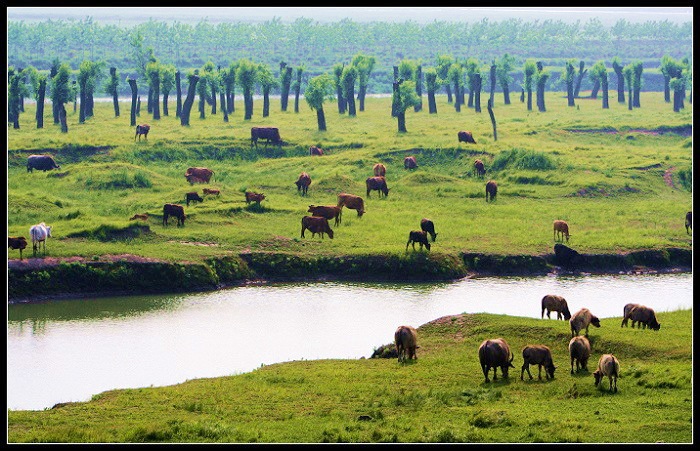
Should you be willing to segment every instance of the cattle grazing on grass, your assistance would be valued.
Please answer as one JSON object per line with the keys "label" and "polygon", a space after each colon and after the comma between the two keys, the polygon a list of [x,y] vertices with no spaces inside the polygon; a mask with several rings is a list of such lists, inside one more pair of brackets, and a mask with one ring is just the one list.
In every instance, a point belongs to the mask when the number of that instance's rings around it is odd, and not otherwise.
{"label": "cattle grazing on grass", "polygon": [[588,337],[588,331],[591,324],[595,327],[600,328],[600,322],[598,318],[591,313],[589,309],[586,308],[582,308],[573,315],[570,320],[570,325],[573,338],[578,335],[581,330],[585,329],[585,336]]}
{"label": "cattle grazing on grass", "polygon": [[203,188],[203,195],[214,195],[219,196],[220,194],[220,190],[218,189]]}
{"label": "cattle grazing on grass", "polygon": [[423,231],[414,231],[409,232],[408,240],[406,246],[406,252],[410,243],[415,251],[415,242],[419,243],[421,251],[424,245],[429,252],[431,246],[428,240],[427,232]]}
{"label": "cattle grazing on grass", "polygon": [[417,162],[415,156],[408,156],[404,158],[404,165],[405,169],[414,169],[418,167]]}
{"label": "cattle grazing on grass", "polygon": [[420,220],[420,224],[421,230],[430,234],[432,241],[435,242],[437,234],[435,231],[435,227],[433,222],[430,219],[424,218]]}
{"label": "cattle grazing on grass", "polygon": [[582,336],[576,336],[571,339],[568,346],[571,362],[571,374],[574,374],[574,362],[576,362],[576,369],[577,373],[581,369],[587,370],[587,363],[591,353],[591,348],[590,343],[586,337]]}
{"label": "cattle grazing on grass", "polygon": [[554,241],[557,241],[558,236],[562,242],[565,236],[567,243],[569,240],[570,235],[569,231],[569,227],[567,222],[562,220],[554,220],[553,225]]}
{"label": "cattle grazing on grass", "polygon": [[8,248],[15,250],[19,250],[20,260],[22,260],[22,252],[27,246],[27,242],[26,238],[22,236],[16,237],[8,237]]}
{"label": "cattle grazing on grass", "polygon": [[334,234],[328,223],[328,221],[325,217],[311,216],[304,216],[301,222],[302,226],[301,231],[301,237],[304,238],[305,236],[305,230],[309,229],[308,230],[312,232],[312,239],[318,232],[323,240],[325,234],[327,233],[330,239],[333,239]]}
{"label": "cattle grazing on grass", "polygon": [[250,204],[250,202],[255,202],[259,205],[261,201],[265,199],[265,195],[263,193],[259,193],[246,191],[245,194],[245,200],[247,204]]}
{"label": "cattle grazing on grass", "polygon": [[509,346],[505,340],[501,338],[483,340],[478,351],[479,359],[482,370],[485,377],[485,382],[489,382],[488,373],[492,367],[494,370],[493,381],[497,380],[496,370],[500,366],[503,378],[508,378],[508,374],[509,368],[515,368],[513,364],[514,355],[511,352]]}
{"label": "cattle grazing on grass", "polygon": [[136,125],[135,140],[136,140],[137,136],[140,142],[141,136],[142,134],[147,141],[147,136],[150,130],[150,126],[147,124],[142,124],[140,125]]}
{"label": "cattle grazing on grass", "polygon": [[342,209],[336,205],[326,206],[321,206],[309,205],[309,209],[307,211],[313,216],[323,217],[329,220],[335,219],[334,225],[337,226],[341,223]]}
{"label": "cattle grazing on grass", "polygon": [[260,139],[266,139],[266,146],[271,142],[280,146],[282,142],[279,132],[279,128],[269,127],[251,127],[251,148],[254,144],[257,150],[257,141]]}
{"label": "cattle grazing on grass", "polygon": [[131,217],[130,220],[144,220],[144,221],[148,220],[149,216],[148,213],[145,213],[141,214],[133,214],[135,215]]}
{"label": "cattle grazing on grass", "polygon": [[472,143],[476,144],[476,143],[475,139],[474,139],[471,131],[459,131],[458,134],[458,142]]}
{"label": "cattle grazing on grass", "polygon": [[56,164],[56,163],[52,156],[48,155],[30,155],[27,160],[27,172],[33,172],[33,169],[44,171],[55,169],[60,169],[60,166]]}
{"label": "cattle grazing on grass", "polygon": [[691,234],[692,230],[692,211],[690,211],[686,213],[685,220],[685,226],[687,234]]}
{"label": "cattle grazing on grass", "polygon": [[543,297],[541,303],[541,318],[545,317],[544,316],[545,310],[547,311],[547,317],[550,318],[550,313],[553,311],[557,312],[557,320],[562,319],[563,314],[563,319],[568,321],[571,317],[567,302],[562,296],[549,294]]}
{"label": "cattle grazing on grass", "polygon": [[631,328],[635,328],[635,323],[639,323],[637,327],[646,329],[647,328],[658,331],[662,325],[657,320],[654,310],[643,305],[630,303],[624,306],[624,314],[621,327],[626,327],[630,319],[632,322]]}
{"label": "cattle grazing on grass", "polygon": [[299,176],[297,181],[293,182],[296,184],[298,191],[301,191],[303,195],[307,194],[308,188],[309,187],[311,183],[311,179],[308,173],[304,172],[301,172]]}
{"label": "cattle grazing on grass", "polygon": [[480,159],[476,159],[474,162],[474,166],[477,176],[477,177],[482,178],[484,177],[486,171],[483,163]]}
{"label": "cattle grazing on grass", "polygon": [[43,221],[41,223],[31,226],[29,230],[30,237],[32,241],[33,249],[33,255],[35,256],[42,243],[43,243],[44,255],[46,254],[46,241],[48,237],[52,237],[52,226],[47,226]]}
{"label": "cattle grazing on grass", "polygon": [[541,370],[544,365],[545,371],[546,379],[554,378],[554,374],[556,367],[554,366],[550,348],[544,345],[529,345],[522,349],[522,354],[524,361],[521,371],[521,380],[523,380],[524,373],[526,370],[531,380],[533,378],[528,367],[531,365],[538,365],[538,379],[541,379]]}
{"label": "cattle grazing on grass", "polygon": [[375,176],[385,176],[386,174],[386,168],[384,164],[380,163],[376,163],[373,167],[373,172]]}
{"label": "cattle grazing on grass", "polygon": [[495,201],[497,193],[497,183],[493,180],[491,180],[486,183],[485,189],[486,193],[486,202],[490,201],[488,200]]}
{"label": "cattle grazing on grass", "polygon": [[338,201],[337,205],[341,208],[345,206],[349,209],[353,209],[357,211],[357,216],[361,218],[365,211],[364,207],[364,203],[363,199],[359,196],[347,193],[340,193],[337,195]]}
{"label": "cattle grazing on grass", "polygon": [[322,156],[324,155],[324,151],[319,147],[315,146],[310,146],[310,148],[309,152],[311,156]]}
{"label": "cattle grazing on grass", "polygon": [[373,177],[368,177],[366,180],[366,184],[367,192],[366,192],[368,199],[370,196],[370,192],[374,190],[379,191],[380,198],[383,192],[385,197],[388,196],[389,189],[387,186],[385,177],[379,176],[375,176]]}
{"label": "cattle grazing on grass", "polygon": [[203,202],[203,198],[199,196],[197,192],[189,192],[187,193],[186,194],[186,203],[188,207],[190,202],[191,201],[195,202],[193,201]]}
{"label": "cattle grazing on grass", "polygon": [[398,361],[400,362],[413,359],[417,361],[416,351],[417,347],[417,333],[416,329],[410,326],[402,325],[397,328],[394,336],[396,349],[398,356]]}
{"label": "cattle grazing on grass", "polygon": [[609,380],[609,391],[616,393],[618,391],[617,386],[617,380],[619,376],[620,368],[619,360],[612,354],[603,354],[599,360],[597,369],[593,374],[595,381],[595,386],[598,386],[603,377],[607,376]]}
{"label": "cattle grazing on grass", "polygon": [[190,184],[199,183],[209,183],[210,180],[214,173],[213,171],[207,168],[201,167],[189,167],[186,171],[184,176]]}
{"label": "cattle grazing on grass", "polygon": [[177,226],[184,226],[185,221],[186,217],[183,206],[175,204],[164,204],[163,211],[163,226],[167,226],[168,224],[169,217],[173,216],[173,217],[177,218]]}

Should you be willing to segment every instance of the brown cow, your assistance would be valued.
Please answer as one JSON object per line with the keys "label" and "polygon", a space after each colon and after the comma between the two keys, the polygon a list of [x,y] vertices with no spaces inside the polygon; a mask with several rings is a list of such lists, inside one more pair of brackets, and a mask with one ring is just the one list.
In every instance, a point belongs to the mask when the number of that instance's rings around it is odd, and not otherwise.
{"label": "brown cow", "polygon": [[685,226],[687,234],[691,234],[692,230],[692,211],[690,211],[686,213],[685,222]]}
{"label": "brown cow", "polygon": [[279,132],[279,128],[269,127],[251,127],[251,148],[254,144],[257,150],[257,141],[260,139],[266,139],[266,146],[271,142],[277,144],[281,146],[282,141]]}
{"label": "brown cow", "polygon": [[305,237],[304,233],[306,229],[312,232],[312,239],[316,233],[320,234],[322,239],[324,238],[324,234],[327,233],[330,239],[333,239],[333,230],[329,227],[328,221],[325,217],[311,216],[304,216],[302,219],[301,237],[304,238]]}
{"label": "brown cow", "polygon": [[657,320],[654,310],[643,305],[635,304],[627,304],[624,308],[624,316],[620,327],[627,326],[628,320],[632,321],[631,327],[634,328],[636,323],[638,323],[638,327],[646,329],[648,327],[651,329],[658,331],[662,325]]}
{"label": "brown cow", "polygon": [[190,184],[199,183],[209,183],[210,180],[214,173],[214,172],[207,168],[201,167],[191,167],[186,170],[186,172],[184,176]]}
{"label": "brown cow", "polygon": [[183,206],[175,204],[165,204],[163,208],[163,226],[167,226],[169,217],[173,216],[177,218],[177,226],[184,226],[185,220],[186,218]]}
{"label": "brown cow", "polygon": [[217,189],[203,188],[203,194],[206,195],[214,195],[219,196],[220,194],[220,190]]}
{"label": "brown cow", "polygon": [[19,250],[20,260],[22,260],[22,250],[27,247],[27,242],[26,238],[22,236],[16,237],[8,237],[8,248],[16,250]]}
{"label": "brown cow", "polygon": [[303,195],[307,194],[308,188],[311,183],[311,179],[308,173],[304,172],[301,172],[296,182],[293,182],[296,184],[298,191],[301,191]]}
{"label": "brown cow", "polygon": [[[609,391],[617,392],[617,380],[619,375],[620,367],[619,360],[612,354],[605,354],[600,357],[597,369],[593,374],[595,381],[595,386],[597,387],[604,376],[608,376],[609,380]],[[613,387],[613,380],[614,382],[614,390]]]}
{"label": "brown cow", "polygon": [[386,168],[384,164],[378,163],[376,163],[373,167],[373,172],[375,176],[385,176],[386,172]]}
{"label": "brown cow", "polygon": [[478,177],[482,179],[485,174],[486,171],[483,163],[480,159],[476,159],[474,162],[474,166],[477,176]]}
{"label": "brown cow", "polygon": [[427,232],[423,231],[410,231],[408,240],[406,246],[406,252],[408,249],[409,244],[411,244],[415,252],[415,242],[419,242],[421,251],[424,245],[429,252],[431,246],[428,240],[428,236]]}
{"label": "brown cow", "polygon": [[565,236],[567,243],[570,237],[568,223],[562,220],[555,220],[553,223],[554,240],[556,241],[558,236],[560,237],[560,241],[563,241]]}
{"label": "brown cow", "polygon": [[261,201],[265,199],[265,197],[263,193],[259,193],[246,191],[245,194],[246,203],[250,205],[250,202],[255,202],[259,205]]}
{"label": "brown cow", "polygon": [[545,310],[547,310],[547,315],[550,319],[550,313],[553,311],[557,312],[557,320],[562,319],[563,314],[563,319],[568,321],[571,317],[567,302],[562,296],[549,294],[543,297],[541,303],[541,318],[545,317],[544,316]]}
{"label": "brown cow", "polygon": [[541,379],[541,370],[544,365],[545,371],[546,379],[554,378],[554,373],[556,368],[553,363],[552,356],[550,348],[544,345],[529,345],[523,348],[522,354],[524,361],[523,365],[521,368],[521,380],[523,380],[524,373],[526,370],[531,380],[533,378],[530,372],[529,366],[536,364],[538,365],[538,379]]}
{"label": "brown cow", "polygon": [[341,223],[342,208],[335,205],[329,206],[321,206],[309,205],[309,209],[307,211],[314,216],[324,217],[329,220],[334,219],[335,221],[334,225],[337,226]]}
{"label": "brown cow", "polygon": [[418,167],[417,162],[415,156],[408,156],[404,158],[404,165],[405,169],[414,169]]}
{"label": "brown cow", "polygon": [[589,309],[585,308],[582,308],[573,315],[570,320],[570,325],[572,333],[572,337],[578,336],[579,332],[585,328],[585,336],[588,337],[588,333],[589,325],[593,323],[593,326],[598,328],[601,327],[599,319],[591,313]]}
{"label": "brown cow", "polygon": [[416,352],[417,344],[417,333],[416,329],[410,326],[403,325],[398,327],[395,333],[395,344],[399,362],[413,359],[417,360]]}
{"label": "brown cow", "polygon": [[489,196],[491,201],[495,201],[497,193],[497,184],[495,181],[491,180],[486,183],[486,199],[487,203],[489,200]]}
{"label": "brown cow", "polygon": [[129,219],[131,220],[148,220],[149,217],[148,213],[144,213],[142,214],[136,214]]}
{"label": "brown cow", "polygon": [[353,209],[357,211],[357,216],[361,218],[365,211],[364,206],[364,202],[362,198],[358,196],[352,194],[344,193],[339,193],[337,197],[338,197],[338,205],[341,209],[344,205],[345,206],[350,209]]}
{"label": "brown cow", "polygon": [[366,179],[367,196],[369,199],[371,190],[375,190],[379,191],[380,198],[383,192],[385,197],[388,196],[389,189],[387,186],[385,177],[380,176],[376,176],[374,177],[370,177]]}
{"label": "brown cow", "polygon": [[316,146],[310,146],[310,155],[313,156],[323,156],[324,154],[323,150],[320,148]]}
{"label": "brown cow", "polygon": [[138,136],[139,142],[142,134],[144,136],[145,140],[147,140],[147,136],[150,130],[150,126],[147,124],[142,124],[140,125],[136,125],[135,141]]}
{"label": "brown cow", "polygon": [[421,219],[420,224],[421,230],[426,232],[430,235],[433,242],[435,242],[437,234],[435,231],[434,223],[430,220],[426,218],[422,218],[424,219]]}
{"label": "brown cow", "polygon": [[458,142],[472,143],[476,144],[476,142],[474,139],[471,131],[459,131],[458,134]]}
{"label": "brown cow", "polygon": [[587,370],[587,363],[591,353],[591,348],[590,343],[586,337],[582,336],[576,336],[571,339],[569,343],[569,350],[571,362],[571,374],[574,374],[574,361],[576,361],[576,369],[577,373],[581,369]]}
{"label": "brown cow", "polygon": [[[491,367],[494,369],[493,381],[497,380],[496,370],[500,367],[504,378],[508,377],[509,368],[515,368],[512,363],[514,356],[511,352],[509,346],[505,340],[501,338],[483,340],[478,351],[480,363],[485,378],[485,382],[489,382],[488,374]],[[508,358],[510,355],[510,361]]]}
{"label": "brown cow", "polygon": [[189,192],[187,193],[186,194],[186,203],[188,207],[190,202],[190,201],[194,201],[203,202],[203,198],[199,196],[197,192]]}

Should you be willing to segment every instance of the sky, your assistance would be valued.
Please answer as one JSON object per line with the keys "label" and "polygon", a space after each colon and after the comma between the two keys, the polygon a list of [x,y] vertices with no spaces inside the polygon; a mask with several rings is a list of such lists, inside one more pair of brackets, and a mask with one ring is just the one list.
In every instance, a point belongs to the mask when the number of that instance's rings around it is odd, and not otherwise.
{"label": "sky", "polygon": [[439,21],[455,21],[474,22],[487,18],[491,21],[499,21],[511,18],[518,18],[529,21],[550,19],[571,22],[579,20],[583,23],[596,16],[604,25],[609,26],[623,18],[630,22],[660,21],[667,20],[674,23],[693,22],[693,7],[587,7],[583,6],[565,7],[295,7],[201,7],[195,8],[173,7],[43,7],[7,7],[7,20],[13,20],[84,19],[89,16],[97,21],[127,25],[148,20],[194,22],[204,19],[212,23],[224,21],[266,21],[278,16],[283,22],[291,22],[300,17],[310,18],[318,22],[335,22],[347,17],[357,22],[378,21],[414,21],[420,23]]}

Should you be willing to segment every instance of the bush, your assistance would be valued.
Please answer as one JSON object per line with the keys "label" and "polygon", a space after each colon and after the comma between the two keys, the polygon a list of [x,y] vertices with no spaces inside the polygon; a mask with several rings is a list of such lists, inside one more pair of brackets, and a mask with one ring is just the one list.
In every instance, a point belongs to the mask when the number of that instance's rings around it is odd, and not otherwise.
{"label": "bush", "polygon": [[688,191],[692,192],[692,168],[685,168],[677,171],[678,178],[682,187]]}
{"label": "bush", "polygon": [[555,169],[556,165],[550,156],[543,153],[530,150],[518,149],[511,149],[499,153],[495,158],[490,168],[495,171],[502,170],[508,167],[517,169],[536,170],[548,170]]}

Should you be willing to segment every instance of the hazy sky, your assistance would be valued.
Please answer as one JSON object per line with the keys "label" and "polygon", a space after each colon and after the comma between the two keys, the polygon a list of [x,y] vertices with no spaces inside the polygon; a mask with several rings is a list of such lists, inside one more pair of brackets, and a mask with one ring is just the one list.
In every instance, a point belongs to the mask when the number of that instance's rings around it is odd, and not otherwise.
{"label": "hazy sky", "polygon": [[494,22],[510,18],[520,18],[528,21],[549,19],[570,22],[579,20],[583,23],[596,16],[604,25],[611,25],[623,18],[630,22],[659,21],[668,20],[672,22],[692,22],[693,7],[591,7],[579,6],[558,8],[554,7],[292,7],[208,7],[191,8],[171,7],[43,7],[7,7],[8,20],[84,19],[89,16],[98,21],[126,24],[145,21],[150,19],[168,21],[176,20],[185,22],[205,19],[209,22],[232,21],[264,21],[276,17],[286,22],[302,17],[309,18],[319,22],[338,21],[346,17],[358,22],[371,21],[401,21],[412,20],[422,24],[436,20],[473,22],[486,18]]}

